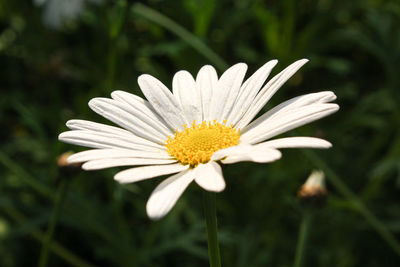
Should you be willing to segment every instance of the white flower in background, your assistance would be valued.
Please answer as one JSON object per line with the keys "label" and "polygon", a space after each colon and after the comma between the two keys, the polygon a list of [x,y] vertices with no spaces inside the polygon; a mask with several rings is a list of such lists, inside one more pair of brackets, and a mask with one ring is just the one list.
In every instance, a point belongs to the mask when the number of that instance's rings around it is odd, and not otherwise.
{"label": "white flower in background", "polygon": [[58,29],[62,28],[62,27],[66,22],[74,20],[85,10],[85,4],[86,2],[90,3],[94,3],[99,4],[104,0],[32,0],[35,4],[40,6],[45,5],[43,17],[45,24],[51,28]]}
{"label": "white flower in background", "polygon": [[266,141],[275,136],[333,113],[339,109],[338,104],[327,103],[336,99],[334,93],[328,91],[304,95],[289,100],[279,105],[252,121],[267,102],[282,85],[308,60],[304,59],[295,62],[264,84],[277,60],[270,60],[243,83],[247,65],[242,63],[236,64],[225,71],[219,79],[214,68],[208,65],[201,68],[195,79],[186,71],[178,71],[173,78],[172,92],[157,79],[149,75],[141,75],[138,79],[139,85],[147,101],[135,95],[121,91],[113,91],[110,98],[94,98],[88,104],[94,111],[118,125],[122,128],[81,120],[69,120],[66,125],[72,130],[59,135],[59,139],[64,142],[94,148],[94,149],[77,153],[69,157],[69,163],[85,162],[82,166],[86,171],[118,166],[140,166],[121,171],[113,177],[120,183],[131,183],[163,175],[176,173],[159,184],[152,193],[147,203],[147,213],[150,218],[157,219],[167,214],[190,183],[194,181],[205,190],[219,192],[226,188],[220,165],[246,161],[265,163],[274,161],[282,157],[279,148],[307,147],[316,148],[328,148],[332,145],[325,140],[309,137],[290,137]]}

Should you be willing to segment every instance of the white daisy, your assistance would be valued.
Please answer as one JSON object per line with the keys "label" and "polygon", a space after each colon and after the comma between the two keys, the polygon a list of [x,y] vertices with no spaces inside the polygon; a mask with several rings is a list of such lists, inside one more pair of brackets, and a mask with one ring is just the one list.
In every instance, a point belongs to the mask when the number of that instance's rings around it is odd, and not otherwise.
{"label": "white daisy", "polygon": [[169,212],[183,192],[193,180],[205,190],[219,192],[225,189],[225,181],[222,174],[220,163],[229,164],[241,161],[250,161],[264,163],[275,161],[281,157],[280,148],[308,147],[315,148],[328,148],[332,145],[324,140],[311,137],[290,137],[266,141],[275,136],[328,115],[338,110],[340,106],[329,102],[336,99],[335,93],[328,91],[309,94],[291,99],[279,105],[252,121],[275,92],[308,60],[302,59],[293,63],[266,83],[264,83],[278,60],[270,60],[243,83],[247,65],[243,63],[236,64],[225,71],[219,79],[215,69],[208,65],[201,68],[195,79],[186,71],[179,71],[173,76],[172,92],[156,78],[146,74],[138,78],[139,85],[147,101],[135,95],[121,91],[113,91],[110,98],[94,98],[89,103],[90,108],[122,128],[81,120],[69,120],[66,126],[72,130],[60,134],[59,139],[64,142],[94,148],[69,156],[69,163],[84,163],[81,167],[87,171],[119,166],[140,166],[121,171],[113,177],[120,183],[130,183],[168,174],[175,174],[161,182],[152,193],[147,203],[147,213],[150,218],[155,219],[161,218]]}

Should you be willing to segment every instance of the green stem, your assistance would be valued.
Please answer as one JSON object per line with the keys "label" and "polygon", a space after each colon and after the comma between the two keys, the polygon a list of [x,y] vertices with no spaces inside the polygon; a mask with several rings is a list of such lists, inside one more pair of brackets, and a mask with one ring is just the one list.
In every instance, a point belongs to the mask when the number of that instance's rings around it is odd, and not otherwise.
{"label": "green stem", "polygon": [[0,152],[0,164],[4,165],[5,168],[16,175],[16,177],[22,181],[30,186],[42,195],[52,199],[55,197],[53,192],[51,188],[44,184],[40,182],[40,180],[35,178],[29,174],[26,170],[16,163],[18,161],[11,158],[7,155],[4,153]]}
{"label": "green stem", "polygon": [[[53,241],[49,246],[52,252],[57,255],[68,263],[72,266],[79,267],[97,267],[89,263],[75,254],[71,251],[66,248],[56,241]],[[2,206],[2,210],[6,213],[15,221],[20,224],[26,224],[26,219],[24,215],[10,205],[5,205],[7,206]],[[46,235],[39,230],[33,228],[29,233],[33,238],[37,240],[43,244],[45,241]]]}
{"label": "green stem", "polygon": [[107,86],[107,90],[114,90],[115,74],[116,68],[116,64],[117,52],[115,48],[115,44],[114,40],[110,40],[110,44],[108,56],[107,61],[107,80],[106,84]]}
{"label": "green stem", "polygon": [[65,195],[66,195],[68,179],[63,179],[60,184],[58,190],[56,197],[53,211],[50,220],[48,229],[44,238],[38,266],[41,267],[46,267],[48,262],[49,254],[49,250],[52,240],[53,236],[56,226],[60,213]]}
{"label": "green stem", "polygon": [[109,32],[109,49],[107,59],[107,80],[106,84],[107,86],[107,90],[114,90],[115,77],[117,61],[118,52],[117,47],[117,42],[123,27],[126,15],[128,5],[126,0],[121,0],[116,3],[113,11],[115,12],[111,18],[111,22]]}
{"label": "green stem", "polygon": [[295,260],[293,266],[296,267],[301,267],[303,262],[303,259],[305,255],[307,239],[308,239],[308,235],[312,219],[312,215],[311,212],[307,211],[303,214],[300,227],[297,246],[296,251]]}
{"label": "green stem", "polygon": [[133,4],[132,11],[133,13],[138,15],[163,27],[175,34],[196,50],[206,58],[215,64],[218,69],[224,70],[228,67],[225,61],[213,51],[199,38],[175,22],[174,21],[155,10],[140,3]]}
{"label": "green stem", "polygon": [[220,254],[218,240],[217,220],[216,213],[216,198],[215,193],[206,191],[204,191],[203,196],[203,201],[206,223],[207,234],[208,242],[208,247],[209,255],[210,267],[220,267],[221,265]]}
{"label": "green stem", "polygon": [[292,50],[292,45],[293,45],[292,41],[294,32],[296,16],[296,1],[294,0],[288,0],[281,2],[283,3],[284,13],[283,20],[282,39],[282,45],[280,51],[282,51],[281,55],[282,55],[283,59],[287,60],[289,58],[293,51]]}

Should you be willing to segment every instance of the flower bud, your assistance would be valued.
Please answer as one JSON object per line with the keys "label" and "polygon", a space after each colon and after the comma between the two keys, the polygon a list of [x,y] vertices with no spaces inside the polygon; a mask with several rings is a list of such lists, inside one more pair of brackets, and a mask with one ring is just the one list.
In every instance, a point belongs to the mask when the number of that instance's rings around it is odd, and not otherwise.
{"label": "flower bud", "polygon": [[309,200],[318,202],[322,202],[324,201],[327,194],[327,191],[325,187],[325,176],[323,172],[319,170],[317,171],[313,171],[310,175],[306,181],[302,186],[298,192],[298,196],[301,200],[305,200],[305,201]]}
{"label": "flower bud", "polygon": [[62,172],[71,172],[78,169],[81,165],[81,163],[68,163],[67,158],[73,154],[75,154],[72,152],[66,152],[62,154],[57,158],[57,164],[59,168]]}

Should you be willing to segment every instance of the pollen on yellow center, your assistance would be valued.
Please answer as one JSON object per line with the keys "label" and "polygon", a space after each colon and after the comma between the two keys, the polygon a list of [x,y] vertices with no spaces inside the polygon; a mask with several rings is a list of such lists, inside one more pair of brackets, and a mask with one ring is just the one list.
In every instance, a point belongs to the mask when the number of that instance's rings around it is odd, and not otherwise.
{"label": "pollen on yellow center", "polygon": [[193,166],[210,161],[212,154],[221,149],[236,145],[238,144],[240,136],[239,131],[231,126],[226,126],[225,122],[222,124],[215,121],[209,122],[204,121],[198,125],[194,122],[190,128],[185,127],[183,131],[177,131],[173,137],[170,136],[166,142],[167,152],[178,160],[181,164],[189,164]]}

